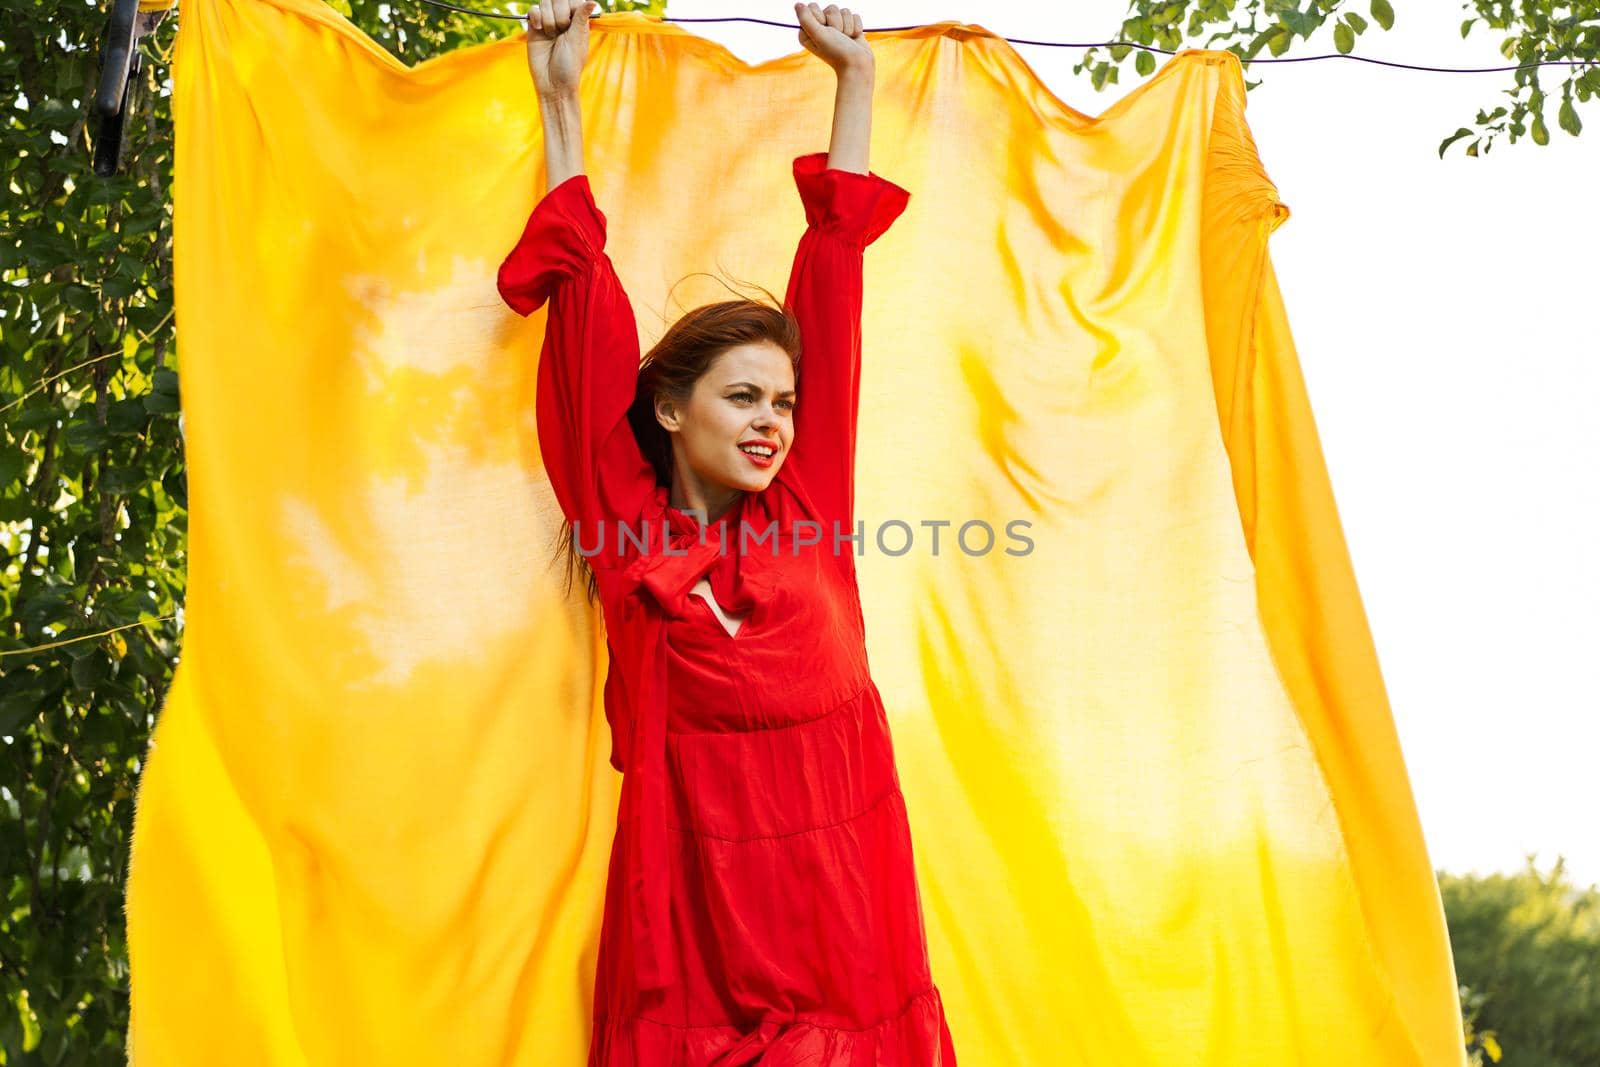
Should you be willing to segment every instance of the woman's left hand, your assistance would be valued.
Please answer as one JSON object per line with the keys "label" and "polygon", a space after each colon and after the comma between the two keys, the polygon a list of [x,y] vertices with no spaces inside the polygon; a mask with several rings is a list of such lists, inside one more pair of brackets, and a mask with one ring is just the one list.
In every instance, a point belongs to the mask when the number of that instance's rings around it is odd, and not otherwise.
{"label": "woman's left hand", "polygon": [[831,4],[824,8],[815,3],[796,2],[795,9],[801,25],[799,41],[806,49],[826,62],[839,74],[851,70],[872,70],[874,62],[872,51],[864,35],[862,18],[848,9]]}

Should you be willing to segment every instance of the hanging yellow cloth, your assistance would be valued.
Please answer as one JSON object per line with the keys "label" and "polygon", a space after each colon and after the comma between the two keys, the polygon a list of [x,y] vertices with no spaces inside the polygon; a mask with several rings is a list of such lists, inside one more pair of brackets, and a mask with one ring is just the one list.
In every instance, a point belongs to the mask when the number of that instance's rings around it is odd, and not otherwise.
{"label": "hanging yellow cloth", "polygon": [[[1443,915],[1266,245],[1287,214],[1245,128],[1242,69],[1228,52],[1187,50],[1096,119],[1057,101],[1006,43],[978,28],[948,23],[872,37],[878,65],[872,168],[914,193],[907,214],[868,254],[857,501],[869,538],[859,565],[874,676],[887,702],[910,816],[933,964],[963,1067],[1439,1066],[1465,1063]],[[617,794],[601,700],[606,652],[597,616],[548,564],[561,520],[539,462],[532,399],[544,312],[522,320],[496,294],[496,271],[543,189],[541,128],[520,33],[407,68],[318,0],[184,0],[176,54],[176,292],[192,515],[185,647],[140,787],[128,897],[135,1067],[581,1065],[586,1050],[594,953]],[[667,301],[673,281],[706,269],[780,289],[803,224],[788,161],[826,147],[833,75],[804,53],[753,67],[673,25],[631,14],[598,18],[583,86],[588,168],[647,349],[682,308]],[[995,528],[995,548],[968,556],[955,537],[974,518]],[[1014,557],[1010,521],[1025,519],[1032,552]]]}

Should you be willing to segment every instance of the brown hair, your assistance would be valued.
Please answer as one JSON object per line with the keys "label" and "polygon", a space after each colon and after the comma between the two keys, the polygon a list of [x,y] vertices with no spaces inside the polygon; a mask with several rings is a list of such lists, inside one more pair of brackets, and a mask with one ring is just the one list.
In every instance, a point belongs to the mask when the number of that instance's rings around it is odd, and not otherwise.
{"label": "brown hair", "polygon": [[[678,404],[686,403],[696,383],[727,349],[767,340],[785,351],[799,374],[801,343],[799,324],[792,311],[768,291],[761,288],[771,302],[742,298],[696,307],[678,318],[642,359],[628,419],[636,441],[653,468],[658,486],[670,486],[673,464],[671,437],[655,418],[656,396],[665,394]],[[572,543],[572,524],[563,521],[555,555],[567,558],[567,591],[570,595],[575,570],[584,573],[586,597],[592,604],[598,597],[598,584],[591,568]]]}

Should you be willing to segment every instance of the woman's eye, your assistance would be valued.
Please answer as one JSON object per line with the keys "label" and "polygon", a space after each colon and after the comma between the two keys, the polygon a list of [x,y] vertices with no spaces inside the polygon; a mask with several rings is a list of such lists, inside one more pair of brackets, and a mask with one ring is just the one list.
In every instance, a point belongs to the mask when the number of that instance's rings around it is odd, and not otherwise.
{"label": "woman's eye", "polygon": [[[730,396],[731,400],[742,402],[752,402],[755,398],[754,394],[746,393],[734,394]],[[784,409],[791,410],[795,407],[794,402],[789,400],[780,400],[776,402],[776,406]]]}

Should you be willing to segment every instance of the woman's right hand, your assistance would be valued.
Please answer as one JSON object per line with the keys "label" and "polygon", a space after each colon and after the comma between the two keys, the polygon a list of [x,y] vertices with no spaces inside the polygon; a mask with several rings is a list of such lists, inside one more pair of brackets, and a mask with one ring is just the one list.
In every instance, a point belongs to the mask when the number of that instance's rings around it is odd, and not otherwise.
{"label": "woman's right hand", "polygon": [[587,54],[589,18],[599,6],[591,0],[540,0],[529,8],[527,18],[527,47],[529,64],[537,90],[541,97],[576,95],[581,73]]}

